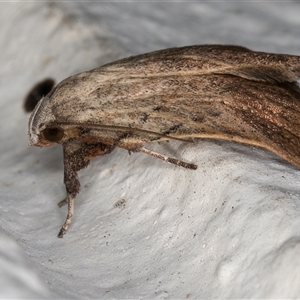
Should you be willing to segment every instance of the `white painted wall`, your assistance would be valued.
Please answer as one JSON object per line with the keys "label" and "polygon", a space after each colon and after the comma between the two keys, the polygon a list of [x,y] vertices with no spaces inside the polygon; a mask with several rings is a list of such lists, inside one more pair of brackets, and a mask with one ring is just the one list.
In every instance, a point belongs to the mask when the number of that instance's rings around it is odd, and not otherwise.
{"label": "white painted wall", "polygon": [[[27,148],[27,128],[28,116],[22,111],[22,101],[29,90],[37,81],[51,76],[58,81],[72,74],[93,68],[121,57],[174,46],[211,43],[243,45],[255,50],[296,54],[300,55],[300,2],[225,2],[140,3],[136,2],[104,3],[42,3],[0,3],[0,141],[0,202],[0,298],[245,298],[300,298],[300,171],[272,154],[259,148],[227,142],[202,140],[192,145],[175,142],[150,146],[154,149],[198,164],[198,171],[186,170],[141,154],[128,155],[126,151],[118,149],[109,155],[95,159],[87,170],[80,171],[82,190],[77,198],[73,222],[64,240],[56,237],[66,214],[66,208],[59,209],[55,204],[64,198],[62,151],[60,146],[43,149]],[[116,207],[116,203],[123,199],[124,206]]]}

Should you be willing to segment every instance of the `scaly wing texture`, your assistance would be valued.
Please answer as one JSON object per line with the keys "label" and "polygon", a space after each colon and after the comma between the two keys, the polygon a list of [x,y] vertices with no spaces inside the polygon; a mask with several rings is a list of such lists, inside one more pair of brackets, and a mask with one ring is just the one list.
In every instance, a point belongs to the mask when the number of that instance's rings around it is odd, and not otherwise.
{"label": "scaly wing texture", "polygon": [[[299,126],[300,94],[295,82],[300,74],[300,56],[254,52],[242,47],[230,46],[192,46],[158,51],[121,60],[90,71],[73,76],[60,83],[50,95],[57,123],[95,124],[95,128],[105,126],[131,128],[131,134],[134,134],[134,129],[155,132],[173,137],[202,137],[227,139],[261,146],[274,152],[300,168],[300,138]],[[77,113],[67,111],[70,104]]]}

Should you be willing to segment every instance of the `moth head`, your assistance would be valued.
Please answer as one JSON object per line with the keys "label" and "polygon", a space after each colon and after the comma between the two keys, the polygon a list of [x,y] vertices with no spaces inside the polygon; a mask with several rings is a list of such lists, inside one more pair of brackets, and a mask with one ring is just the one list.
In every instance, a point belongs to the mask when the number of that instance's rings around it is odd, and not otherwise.
{"label": "moth head", "polygon": [[52,144],[61,142],[64,137],[64,129],[59,126],[52,125],[55,123],[55,118],[52,112],[51,107],[51,103],[50,98],[46,96],[38,102],[30,117],[29,122],[29,146],[38,146],[43,147],[52,145]]}

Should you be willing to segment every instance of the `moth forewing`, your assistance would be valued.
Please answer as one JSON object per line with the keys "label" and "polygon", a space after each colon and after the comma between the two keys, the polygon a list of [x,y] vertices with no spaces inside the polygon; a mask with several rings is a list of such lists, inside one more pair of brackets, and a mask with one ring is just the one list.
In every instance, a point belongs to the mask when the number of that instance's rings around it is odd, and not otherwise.
{"label": "moth forewing", "polygon": [[197,138],[211,138],[224,139],[259,146],[271,151],[300,168],[300,119],[300,93],[296,82],[300,74],[300,56],[255,52],[245,48],[236,46],[205,45],[168,49],[122,59],[93,70],[72,76],[62,81],[42,100],[38,103],[29,121],[30,144],[43,147],[56,143],[62,144],[64,153],[64,180],[68,197],[59,204],[68,204],[68,215],[58,237],[63,236],[70,224],[74,208],[74,200],[79,191],[80,184],[77,172],[88,165],[91,158],[109,153],[117,146],[132,152],[142,152],[171,163],[187,168],[196,169],[196,165],[155,152],[145,147],[146,143],[175,139],[186,141]]}

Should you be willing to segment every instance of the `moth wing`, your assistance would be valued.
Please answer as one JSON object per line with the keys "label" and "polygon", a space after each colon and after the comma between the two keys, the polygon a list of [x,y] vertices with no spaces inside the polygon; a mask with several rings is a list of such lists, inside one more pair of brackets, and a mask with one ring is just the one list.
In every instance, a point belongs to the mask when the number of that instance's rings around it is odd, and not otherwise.
{"label": "moth wing", "polygon": [[104,70],[107,72],[117,73],[122,72],[136,76],[150,75],[156,72],[159,76],[170,75],[175,75],[175,73],[181,73],[182,75],[203,74],[229,74],[257,81],[273,82],[292,82],[297,80],[300,75],[300,57],[294,55],[259,52],[253,51],[241,46],[219,45],[198,45],[196,46],[190,46],[160,50],[123,59],[106,65],[92,71],[96,72]]}
{"label": "moth wing", "polygon": [[[71,77],[61,83],[51,94],[52,111],[56,119],[54,123],[83,128],[91,127],[101,141],[107,142],[110,137],[116,145],[123,139],[149,141],[165,138],[182,138],[195,137],[222,138],[256,145],[267,148],[299,166],[300,149],[299,116],[299,90],[295,82],[300,72],[300,58],[295,56],[270,54],[248,51],[239,52],[233,49],[223,51],[209,47],[203,50],[215,51],[212,58],[208,58],[194,46],[178,50],[178,56],[174,55],[174,49],[142,55],[110,64],[89,72],[85,72]],[[220,55],[213,65],[212,59]]]}

